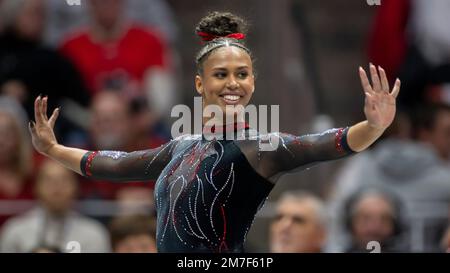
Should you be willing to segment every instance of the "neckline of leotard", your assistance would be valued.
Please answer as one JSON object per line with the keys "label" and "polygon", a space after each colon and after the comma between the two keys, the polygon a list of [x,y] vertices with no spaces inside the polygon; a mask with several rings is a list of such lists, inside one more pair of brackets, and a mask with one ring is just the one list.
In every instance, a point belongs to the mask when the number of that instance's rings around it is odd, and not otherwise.
{"label": "neckline of leotard", "polygon": [[245,122],[234,122],[236,123],[232,123],[219,126],[211,125],[213,126],[204,126],[202,130],[202,138],[205,139],[205,135],[222,136],[222,137],[226,136],[227,131],[228,132],[232,132],[236,133],[245,130],[243,131],[250,129],[249,123]]}

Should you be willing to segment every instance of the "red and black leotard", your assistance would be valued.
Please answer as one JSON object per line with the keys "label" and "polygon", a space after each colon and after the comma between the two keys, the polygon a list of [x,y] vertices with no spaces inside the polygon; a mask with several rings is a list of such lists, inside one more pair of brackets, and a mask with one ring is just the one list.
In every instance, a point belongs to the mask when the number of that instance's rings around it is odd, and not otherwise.
{"label": "red and black leotard", "polygon": [[[157,246],[159,252],[242,252],[246,236],[256,214],[263,204],[281,174],[305,168],[317,162],[336,159],[353,153],[347,144],[346,137],[348,128],[332,129],[320,134],[298,136],[282,133],[273,133],[261,135],[245,126],[235,126],[231,129],[235,137],[241,136],[241,140],[229,140],[225,137],[227,129],[213,131],[213,136],[217,139],[207,140],[212,135],[187,135],[179,137],[155,149],[129,153],[112,151],[87,152],[80,163],[83,174],[88,177],[120,181],[145,180],[156,180],[155,195],[157,214]],[[278,143],[272,152],[260,150],[260,142]]]}

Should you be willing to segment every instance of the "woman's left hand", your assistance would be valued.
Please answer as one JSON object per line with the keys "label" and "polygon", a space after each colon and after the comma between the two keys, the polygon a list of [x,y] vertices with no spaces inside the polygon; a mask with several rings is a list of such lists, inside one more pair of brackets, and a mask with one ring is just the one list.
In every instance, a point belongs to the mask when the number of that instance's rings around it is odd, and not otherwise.
{"label": "woman's left hand", "polygon": [[368,122],[371,127],[376,129],[385,130],[393,122],[396,111],[396,99],[400,90],[400,81],[397,77],[392,91],[390,91],[388,82],[385,71],[380,67],[376,68],[374,65],[370,64],[370,70],[372,85],[371,85],[364,69],[360,67],[359,72],[362,86],[366,96],[365,101],[364,112]]}

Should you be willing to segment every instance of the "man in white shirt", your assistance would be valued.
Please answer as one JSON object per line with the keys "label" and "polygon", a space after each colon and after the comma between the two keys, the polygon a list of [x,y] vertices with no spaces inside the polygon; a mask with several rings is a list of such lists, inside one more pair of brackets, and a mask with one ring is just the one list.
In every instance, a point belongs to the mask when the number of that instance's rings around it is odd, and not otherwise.
{"label": "man in white shirt", "polygon": [[110,252],[110,244],[107,230],[101,224],[74,211],[72,207],[77,195],[77,181],[74,174],[57,163],[50,161],[45,161],[39,170],[36,182],[36,193],[38,200],[38,206],[22,215],[13,218],[6,222],[0,235],[0,251],[3,252],[23,253],[30,252],[40,248],[50,248],[59,250],[61,252]]}

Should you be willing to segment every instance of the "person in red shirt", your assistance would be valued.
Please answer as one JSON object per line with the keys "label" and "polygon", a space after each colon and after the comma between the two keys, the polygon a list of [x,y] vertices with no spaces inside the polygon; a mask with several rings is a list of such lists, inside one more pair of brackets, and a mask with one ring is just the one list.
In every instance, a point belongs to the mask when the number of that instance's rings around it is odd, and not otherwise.
{"label": "person in red shirt", "polygon": [[395,1],[386,1],[378,8],[371,27],[368,43],[368,58],[372,63],[376,63],[385,68],[389,82],[393,82],[399,73],[406,56],[408,47],[407,27],[411,11],[411,5],[410,0],[399,0]]}
{"label": "person in red shirt", "polygon": [[92,22],[86,29],[80,30],[66,38],[59,50],[74,62],[81,73],[92,95],[96,94],[101,90],[110,88],[123,90],[127,95],[132,97],[146,89],[148,79],[151,77],[151,72],[156,69],[168,72],[168,49],[161,34],[145,27],[130,22],[123,16],[124,0],[88,0]]}

